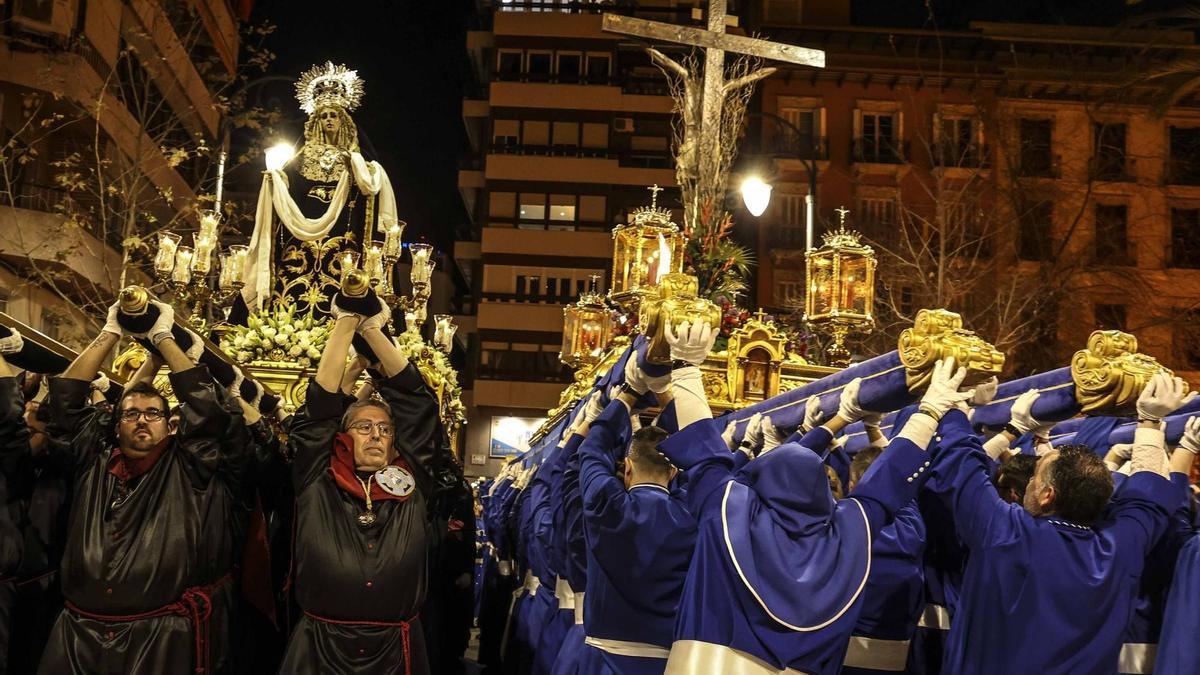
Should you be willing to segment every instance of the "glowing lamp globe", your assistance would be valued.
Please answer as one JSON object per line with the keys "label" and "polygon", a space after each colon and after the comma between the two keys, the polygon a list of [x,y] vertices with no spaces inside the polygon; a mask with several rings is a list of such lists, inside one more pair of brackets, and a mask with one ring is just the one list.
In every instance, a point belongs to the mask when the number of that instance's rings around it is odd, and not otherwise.
{"label": "glowing lamp globe", "polygon": [[267,170],[274,171],[281,170],[294,155],[295,151],[291,144],[281,142],[267,149],[265,156],[265,161]]}
{"label": "glowing lamp globe", "polygon": [[760,178],[755,176],[746,179],[741,186],[741,191],[746,208],[753,216],[758,217],[764,213],[770,201],[772,186],[766,183]]}

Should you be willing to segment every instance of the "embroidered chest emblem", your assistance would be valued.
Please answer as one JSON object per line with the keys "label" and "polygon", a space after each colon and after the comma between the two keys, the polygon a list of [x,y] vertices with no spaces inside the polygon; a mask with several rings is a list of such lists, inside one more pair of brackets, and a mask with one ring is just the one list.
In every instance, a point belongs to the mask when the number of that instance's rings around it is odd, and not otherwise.
{"label": "embroidered chest emblem", "polygon": [[412,493],[415,488],[415,479],[409,471],[396,466],[389,466],[375,473],[375,480],[383,490],[396,497],[405,497]]}
{"label": "embroidered chest emblem", "polygon": [[308,196],[324,203],[330,203],[336,187],[318,186],[314,186],[309,191]]}

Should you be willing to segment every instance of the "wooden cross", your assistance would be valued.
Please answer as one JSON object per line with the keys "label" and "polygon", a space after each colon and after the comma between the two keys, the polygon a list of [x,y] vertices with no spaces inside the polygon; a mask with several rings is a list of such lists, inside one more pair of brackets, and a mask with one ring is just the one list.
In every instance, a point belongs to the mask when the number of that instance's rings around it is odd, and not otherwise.
{"label": "wooden cross", "polygon": [[[604,13],[602,29],[607,32],[704,48],[705,62],[699,139],[695,149],[700,163],[708,161],[716,154],[723,102],[729,85],[724,79],[725,52],[731,52],[755,56],[765,59],[821,68],[825,67],[825,55],[823,51],[764,40],[725,34],[727,0],[708,0],[707,30],[608,13]],[[771,70],[754,79],[770,74]]]}

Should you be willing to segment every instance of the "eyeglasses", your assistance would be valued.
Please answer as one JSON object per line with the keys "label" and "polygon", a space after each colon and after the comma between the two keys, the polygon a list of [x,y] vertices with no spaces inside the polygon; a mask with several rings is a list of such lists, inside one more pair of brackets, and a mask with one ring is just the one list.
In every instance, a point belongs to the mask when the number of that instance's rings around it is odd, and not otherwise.
{"label": "eyeglasses", "polygon": [[165,418],[166,414],[163,410],[155,409],[141,410],[130,409],[119,412],[119,419],[123,422],[135,422],[140,416],[147,422],[156,422]]}
{"label": "eyeglasses", "polygon": [[376,429],[381,437],[390,437],[394,435],[395,428],[392,424],[384,422],[372,423],[368,421],[360,421],[348,426],[348,429],[360,435],[366,436],[371,434],[372,429]]}

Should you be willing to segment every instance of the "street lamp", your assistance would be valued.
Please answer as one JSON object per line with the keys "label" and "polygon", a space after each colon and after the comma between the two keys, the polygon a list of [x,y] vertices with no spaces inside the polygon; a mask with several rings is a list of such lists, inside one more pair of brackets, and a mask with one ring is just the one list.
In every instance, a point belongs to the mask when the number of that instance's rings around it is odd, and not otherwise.
{"label": "street lamp", "polygon": [[[817,190],[818,167],[816,161],[816,147],[811,136],[803,132],[795,125],[784,118],[771,113],[761,112],[746,113],[746,118],[755,117],[772,120],[796,136],[798,140],[802,139],[806,144],[793,153],[794,158],[806,163],[809,180],[809,192],[805,195],[806,215],[806,251],[813,249],[815,214],[815,198]],[[743,194],[747,208],[753,216],[757,217],[764,212],[770,197],[770,186],[763,183],[766,187],[766,194],[761,207],[756,211],[746,193],[746,183],[743,183]],[[805,157],[804,150],[808,150]],[[746,182],[756,180],[752,178]]]}
{"label": "street lamp", "polygon": [[294,155],[295,151],[291,144],[285,142],[281,142],[272,146],[266,151],[265,160],[267,170],[272,171],[281,170]]}
{"label": "street lamp", "polygon": [[741,185],[741,191],[746,207],[754,217],[759,217],[764,213],[770,201],[772,186],[765,182],[759,176],[751,176],[743,181]]}

